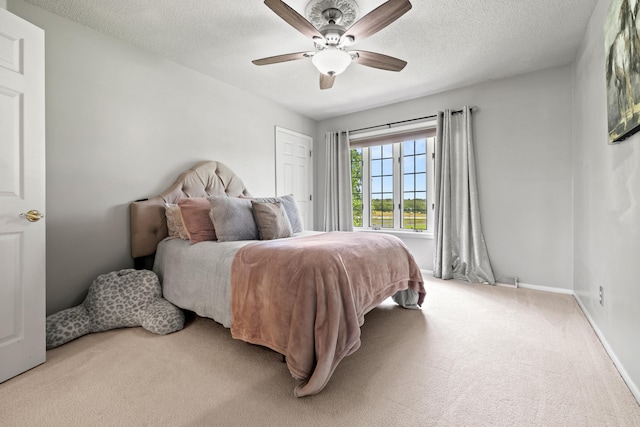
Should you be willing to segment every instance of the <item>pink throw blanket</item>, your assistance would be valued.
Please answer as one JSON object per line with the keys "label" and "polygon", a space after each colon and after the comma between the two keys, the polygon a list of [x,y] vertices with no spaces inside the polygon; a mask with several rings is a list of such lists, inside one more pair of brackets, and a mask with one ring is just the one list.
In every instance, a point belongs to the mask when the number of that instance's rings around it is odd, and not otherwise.
{"label": "pink throw blanket", "polygon": [[241,248],[234,259],[231,278],[232,334],[233,338],[268,347],[286,356],[287,366],[293,377],[303,381],[293,392],[298,397],[315,394],[323,389],[340,361],[360,347],[360,327],[364,322],[364,315],[396,292],[410,288],[420,293],[419,304],[423,302],[425,294],[422,275],[413,257],[400,239],[388,234],[332,232],[314,236],[258,242]]}

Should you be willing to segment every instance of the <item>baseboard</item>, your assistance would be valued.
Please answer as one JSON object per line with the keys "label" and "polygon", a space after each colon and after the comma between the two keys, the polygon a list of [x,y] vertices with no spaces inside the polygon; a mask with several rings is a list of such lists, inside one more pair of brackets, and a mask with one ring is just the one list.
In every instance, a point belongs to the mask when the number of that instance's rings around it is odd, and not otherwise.
{"label": "baseboard", "polygon": [[[501,283],[497,282],[496,285],[505,287],[516,288],[524,288],[548,292],[564,294],[572,295],[574,294],[573,290],[568,289],[545,286],[536,285],[519,282],[515,285],[507,283]],[[421,269],[421,272],[426,275],[429,275],[433,276],[433,270]]]}
{"label": "baseboard", "polygon": [[630,377],[623,365],[601,331],[600,330],[588,312],[579,297],[574,294],[574,298],[602,344],[605,350],[613,362],[621,376],[632,393],[639,405],[640,405],[640,390]]}
{"label": "baseboard", "polygon": [[560,288],[545,286],[536,285],[519,282],[518,287],[535,290],[543,291],[547,292],[565,294],[570,295],[574,295],[573,290],[569,289]]}

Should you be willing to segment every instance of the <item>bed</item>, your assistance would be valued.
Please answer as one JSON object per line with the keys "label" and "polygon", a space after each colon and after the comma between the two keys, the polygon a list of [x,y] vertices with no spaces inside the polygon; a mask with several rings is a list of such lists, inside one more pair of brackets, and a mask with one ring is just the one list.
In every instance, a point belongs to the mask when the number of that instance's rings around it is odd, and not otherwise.
{"label": "bed", "polygon": [[[303,229],[293,198],[256,198],[251,195],[240,178],[221,162],[205,161],[182,173],[171,187],[158,196],[131,203],[131,250],[137,266],[151,265],[163,285],[163,296],[178,307],[212,319],[228,328],[234,338],[267,347],[283,355],[292,376],[301,381],[293,393],[298,397],[316,394],[324,388],[341,360],[360,347],[360,328],[364,322],[364,315],[390,296],[404,308],[419,309],[425,297],[422,275],[414,259],[401,240],[396,237],[378,233],[343,232],[316,232]],[[207,206],[213,235],[191,237],[196,234],[169,236],[169,207],[180,206],[185,223],[192,221],[187,206],[199,204],[200,215]]]}

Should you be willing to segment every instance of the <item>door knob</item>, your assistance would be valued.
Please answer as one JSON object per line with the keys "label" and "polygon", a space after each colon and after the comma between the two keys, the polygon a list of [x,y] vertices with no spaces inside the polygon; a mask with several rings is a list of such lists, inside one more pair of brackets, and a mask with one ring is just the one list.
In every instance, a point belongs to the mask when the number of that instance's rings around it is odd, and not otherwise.
{"label": "door knob", "polygon": [[41,213],[37,210],[30,210],[26,213],[23,213],[19,214],[19,216],[26,219],[31,222],[35,222],[40,220],[40,219],[44,218],[44,214]]}

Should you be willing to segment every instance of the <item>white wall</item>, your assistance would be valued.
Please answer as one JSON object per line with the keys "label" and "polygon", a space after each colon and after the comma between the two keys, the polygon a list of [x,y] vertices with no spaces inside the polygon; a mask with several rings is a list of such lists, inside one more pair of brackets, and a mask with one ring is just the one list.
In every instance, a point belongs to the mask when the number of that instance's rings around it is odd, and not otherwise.
{"label": "white wall", "polygon": [[[532,285],[570,290],[572,286],[571,257],[571,66],[565,66],[478,85],[322,121],[318,127],[316,156],[318,176],[317,186],[317,218],[321,221],[324,186],[324,132],[331,130],[354,129],[430,115],[447,108],[458,109],[465,105],[479,107],[474,113],[474,129],[482,223],[490,257],[496,274],[518,276],[521,282]],[[423,254],[418,261],[422,267],[431,270],[433,266],[433,240],[414,240],[410,243],[413,250]]]}
{"label": "white wall", "polygon": [[46,30],[46,132],[47,202],[46,206],[47,234],[47,314],[81,303],[91,282],[97,275],[132,266],[129,244],[129,203],[137,199],[156,195],[170,185],[181,171],[202,160],[219,160],[233,169],[255,195],[273,195],[275,187],[274,129],[276,125],[308,135],[316,134],[316,122],[266,100],[242,91],[122,42],[17,0],[9,0],[7,9]]}
{"label": "white wall", "polygon": [[[640,133],[617,145],[608,145],[605,73],[605,50],[603,38],[603,29],[611,0],[599,0],[573,68],[574,80],[574,174],[574,290],[585,311],[600,334],[626,380],[640,401],[640,370],[640,281],[638,277],[638,263],[640,259]],[[598,292],[600,286],[604,287],[604,306],[599,305]]]}

